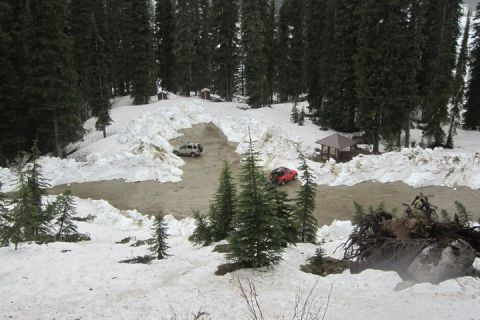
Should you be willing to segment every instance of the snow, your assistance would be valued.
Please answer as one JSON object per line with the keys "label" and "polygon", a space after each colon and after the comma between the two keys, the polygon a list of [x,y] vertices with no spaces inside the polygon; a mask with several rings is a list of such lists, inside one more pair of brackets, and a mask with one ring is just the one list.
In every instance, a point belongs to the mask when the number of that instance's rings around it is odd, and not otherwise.
{"label": "snow", "polygon": [[[180,130],[201,123],[212,123],[219,128],[229,141],[237,144],[237,153],[242,154],[246,151],[250,137],[260,153],[261,164],[268,170],[281,166],[298,168],[298,151],[311,155],[318,146],[314,142],[333,133],[333,131],[321,131],[307,119],[303,127],[290,122],[291,104],[277,104],[270,108],[248,109],[241,103],[216,103],[195,98],[182,98],[171,94],[171,99],[154,102],[148,105],[130,106],[131,100],[124,97],[117,100],[112,111],[113,124],[107,128],[107,138],[103,140],[102,133],[94,130],[95,119],[90,119],[84,126],[89,132],[81,143],[69,148],[77,150],[66,159],[42,157],[40,161],[43,175],[51,185],[118,179],[123,179],[129,182],[152,180],[162,182],[177,182],[181,180],[183,160],[173,154],[169,140],[181,135]],[[480,189],[480,132],[458,130],[454,150],[412,148],[380,155],[359,156],[349,163],[336,163],[332,160],[324,164],[309,161],[318,183],[334,186],[343,185],[349,186],[366,181],[392,182],[401,181],[413,187],[434,186],[465,186],[475,189]],[[2,192],[11,191],[14,186],[15,175],[9,168],[0,168],[0,180],[3,185]],[[420,134],[418,130],[412,130],[412,138],[420,140]],[[305,107],[306,103],[300,103],[299,108]]]}
{"label": "snow", "polygon": [[[92,241],[79,243],[21,244],[17,252],[12,247],[0,248],[0,300],[1,319],[170,319],[174,317],[189,319],[200,310],[207,312],[212,319],[247,319],[247,308],[238,286],[239,279],[245,286],[249,278],[254,281],[265,319],[291,318],[296,297],[303,294],[303,298],[313,288],[312,302],[324,310],[329,292],[333,287],[326,319],[448,319],[474,319],[478,317],[478,294],[480,287],[478,280],[468,277],[445,281],[438,285],[418,284],[398,292],[393,290],[401,280],[396,273],[368,270],[354,276],[347,271],[342,274],[321,277],[301,272],[298,267],[315,252],[316,246],[309,244],[299,244],[295,247],[289,247],[283,255],[283,261],[272,270],[240,270],[221,277],[213,275],[217,267],[226,261],[222,254],[212,252],[213,246],[205,247],[194,246],[186,240],[195,226],[191,218],[177,220],[171,216],[165,217],[170,235],[168,239],[170,257],[165,260],[156,260],[148,265],[121,264],[117,261],[148,253],[146,246],[130,247],[134,240],[127,244],[115,244],[128,236],[141,241],[150,237],[151,220],[135,211],[120,211],[104,201],[74,198],[80,216],[95,215],[93,222],[78,222],[79,230],[92,236]],[[343,250],[338,246],[344,242],[352,227],[350,222],[336,221],[330,226],[324,226],[319,230],[318,239],[329,255],[337,255]],[[475,264],[480,266],[480,258]]]}

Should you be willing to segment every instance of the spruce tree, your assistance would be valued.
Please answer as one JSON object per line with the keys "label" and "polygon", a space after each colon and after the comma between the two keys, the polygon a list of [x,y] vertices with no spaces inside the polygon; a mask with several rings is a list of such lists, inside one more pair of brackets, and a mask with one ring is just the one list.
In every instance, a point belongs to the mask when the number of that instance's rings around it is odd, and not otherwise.
{"label": "spruce tree", "polygon": [[239,61],[239,54],[236,49],[239,44],[238,34],[239,32],[237,25],[239,17],[237,0],[212,0],[211,19],[212,45],[213,48],[212,61],[212,67],[214,90],[217,93],[227,101],[232,101],[233,96],[235,89],[235,76],[237,72],[237,68]]}
{"label": "spruce tree", "polygon": [[151,247],[150,246],[150,251],[156,256],[158,260],[163,260],[170,255],[166,252],[169,248],[166,242],[168,236],[167,231],[167,225],[162,214],[159,216],[155,216],[153,226],[153,243]]}
{"label": "spruce tree", "polygon": [[318,117],[322,114],[322,104],[324,93],[321,83],[322,74],[320,73],[321,51],[322,47],[327,45],[321,41],[324,24],[324,9],[322,5],[325,1],[313,0],[308,0],[306,5],[305,48],[305,60],[306,66],[305,71],[307,94],[307,99],[309,104],[308,109]]}
{"label": "spruce tree", "polygon": [[69,189],[62,194],[58,196],[54,203],[52,203],[49,209],[52,211],[51,214],[56,217],[55,224],[57,229],[55,237],[57,241],[69,241],[73,239],[78,233],[77,227],[71,219],[77,214],[73,198]]}
{"label": "spruce tree", "polygon": [[295,101],[292,108],[291,112],[290,121],[294,123],[298,123],[300,114],[299,116],[298,106],[297,108],[298,103]]}
{"label": "spruce tree", "polygon": [[291,92],[289,86],[289,51],[289,38],[290,36],[288,11],[289,7],[289,0],[283,2],[281,7],[279,11],[278,26],[278,42],[277,47],[278,53],[278,94],[280,102],[287,102],[291,96]]}
{"label": "spruce tree", "polygon": [[267,90],[270,103],[273,103],[273,98],[275,90],[276,84],[277,66],[278,60],[276,43],[277,39],[276,26],[276,9],[274,0],[269,0],[268,9],[268,17],[266,23],[265,46],[267,61],[267,71],[266,75],[267,79]]}
{"label": "spruce tree", "polygon": [[234,184],[229,165],[226,160],[220,176],[220,183],[210,207],[209,217],[213,239],[215,241],[219,241],[226,238],[232,229],[232,220],[235,214],[236,206],[236,188]]}
{"label": "spruce tree", "polygon": [[182,95],[190,96],[190,92],[193,88],[193,68],[195,47],[194,49],[195,28],[193,24],[195,12],[194,10],[195,6],[193,0],[178,0],[177,3],[175,19],[176,20],[175,39],[175,49],[174,49],[176,61],[177,88]]}
{"label": "spruce tree", "polygon": [[127,62],[128,77],[131,83],[131,95],[135,105],[148,104],[150,98],[155,92],[155,80],[156,74],[153,67],[154,60],[153,47],[153,32],[151,24],[150,9],[149,5],[151,1],[145,0],[130,0],[129,9],[127,13],[127,34],[126,38],[127,52],[128,57]]}
{"label": "spruce tree", "polygon": [[316,243],[316,235],[318,227],[316,218],[313,215],[315,207],[316,188],[313,179],[312,173],[304,155],[300,153],[300,160],[302,163],[299,169],[303,171],[301,176],[303,183],[297,194],[297,197],[295,203],[295,212],[298,228],[298,241]]}
{"label": "spruce tree", "polygon": [[468,46],[470,26],[470,10],[467,16],[467,20],[464,28],[462,41],[456,64],[453,85],[453,96],[451,100],[450,121],[446,144],[446,148],[454,148],[453,136],[456,132],[456,128],[460,125],[461,108],[463,103],[465,91],[465,78],[468,60]]}
{"label": "spruce tree", "polygon": [[[325,6],[323,33],[321,42],[316,46],[321,46],[320,50],[321,60],[321,75],[323,76],[321,85],[325,94],[324,108],[322,118],[322,124],[339,131],[346,132],[351,132],[356,130],[355,118],[359,103],[355,83],[355,63],[354,58],[357,52],[357,41],[359,22],[360,18],[356,15],[361,1],[357,0],[339,0],[337,1],[323,1]],[[330,53],[335,51],[335,55]]]}
{"label": "spruce tree", "polygon": [[245,78],[246,92],[249,98],[247,103],[254,108],[264,107],[269,104],[268,84],[267,75],[268,60],[266,54],[265,46],[266,40],[266,23],[265,19],[268,15],[268,0],[242,0],[241,28],[242,36],[242,45],[245,56],[244,64],[245,72]]}
{"label": "spruce tree", "polygon": [[464,129],[473,130],[478,130],[480,127],[480,5],[477,4],[475,18],[473,47],[470,56],[470,77],[468,83],[466,104],[465,105],[465,112],[463,115],[464,124],[463,125]]}
{"label": "spruce tree", "polygon": [[157,0],[155,10],[156,36],[157,60],[159,72],[158,71],[158,76],[161,80],[161,86],[163,90],[175,92],[176,91],[175,80],[175,65],[174,44],[175,16],[174,18],[174,2],[171,0]]}
{"label": "spruce tree", "polygon": [[0,103],[0,165],[5,166],[8,162],[14,158],[18,151],[23,149],[27,145],[26,132],[26,109],[23,105],[22,100],[21,70],[19,65],[23,65],[22,56],[18,51],[17,46],[22,42],[19,37],[18,16],[15,12],[15,8],[7,1],[0,1]]}
{"label": "spruce tree", "polygon": [[189,236],[188,240],[196,244],[200,244],[204,246],[210,245],[213,241],[212,230],[206,215],[200,214],[199,210],[194,210],[193,214],[193,218],[195,222],[195,228],[191,236]]}
{"label": "spruce tree", "polygon": [[275,206],[265,187],[266,183],[266,179],[262,172],[261,168],[257,166],[258,158],[258,154],[254,150],[252,141],[250,140],[249,147],[241,169],[240,184],[240,191],[238,199],[237,211],[233,219],[233,229],[230,234],[229,241],[231,252],[228,256],[232,261],[243,264],[244,266],[256,268],[270,265],[278,262],[281,258],[283,234],[282,233],[282,225],[280,220],[276,214]]}
{"label": "spruce tree", "polygon": [[29,112],[27,116],[29,123],[29,130],[28,134],[30,141],[38,137],[39,147],[42,151],[55,151],[57,156],[63,156],[63,147],[82,138],[84,131],[80,117],[81,105],[78,92],[77,77],[73,64],[72,43],[71,39],[65,32],[68,26],[66,21],[67,13],[66,2],[60,1],[39,0],[39,1],[26,1],[25,19],[28,22],[25,27],[27,50],[25,69],[25,100],[29,107]]}
{"label": "spruce tree", "polygon": [[298,119],[298,124],[301,126],[303,126],[305,121],[305,110],[303,106],[302,109],[299,114]]}
{"label": "spruce tree", "polygon": [[280,221],[283,238],[282,241],[282,246],[286,247],[291,244],[295,245],[297,241],[298,233],[298,229],[297,222],[293,213],[293,207],[291,199],[288,198],[288,193],[284,191],[278,189],[274,183],[267,181],[266,190],[271,197],[274,204],[276,214]]}
{"label": "spruce tree", "polygon": [[209,88],[211,85],[211,79],[212,75],[211,68],[211,63],[212,45],[210,27],[210,11],[209,0],[198,0],[193,2],[194,8],[193,7],[195,20],[193,21],[194,27],[194,54],[192,68],[192,86],[196,92],[204,88]]}
{"label": "spruce tree", "polygon": [[455,65],[457,38],[460,32],[459,27],[459,19],[461,15],[461,0],[441,0],[437,1],[430,1],[426,11],[427,15],[424,29],[425,43],[422,58],[422,69],[419,75],[420,92],[422,100],[422,119],[425,123],[424,136],[431,146],[436,146],[444,145],[445,134],[442,125],[446,123],[448,119],[448,111],[447,107],[453,94],[453,72]]}

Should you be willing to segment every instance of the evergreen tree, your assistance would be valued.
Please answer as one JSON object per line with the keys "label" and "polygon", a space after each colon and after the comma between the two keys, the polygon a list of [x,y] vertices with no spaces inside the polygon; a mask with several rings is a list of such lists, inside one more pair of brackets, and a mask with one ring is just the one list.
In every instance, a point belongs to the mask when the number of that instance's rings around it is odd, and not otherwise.
{"label": "evergreen tree", "polygon": [[253,147],[252,141],[250,140],[248,152],[242,166],[240,180],[240,186],[241,190],[239,194],[236,214],[233,220],[233,229],[230,235],[229,240],[231,251],[228,257],[235,262],[242,263],[244,266],[256,268],[273,264],[278,262],[281,258],[283,236],[282,233],[282,224],[276,213],[274,204],[265,187],[266,181],[261,169],[257,166],[258,156]]}
{"label": "evergreen tree", "polygon": [[126,37],[128,58],[127,59],[128,77],[131,83],[131,94],[135,105],[148,104],[151,95],[155,93],[155,76],[153,65],[154,61],[153,48],[153,33],[150,21],[150,1],[146,0],[130,0],[130,4],[127,19],[127,24],[128,32]]}
{"label": "evergreen tree", "polygon": [[196,244],[200,244],[204,246],[210,245],[213,241],[212,230],[208,221],[206,215],[200,214],[198,210],[194,210],[193,215],[195,222],[195,227],[194,231],[188,240]]}
{"label": "evergreen tree", "polygon": [[469,10],[466,23],[463,33],[463,37],[455,69],[455,74],[453,84],[453,96],[451,102],[450,117],[450,121],[446,145],[447,148],[454,148],[453,136],[456,132],[456,128],[460,125],[460,117],[461,107],[463,103],[465,91],[465,78],[468,60],[468,46],[470,26],[470,12]]}
{"label": "evergreen tree", "polygon": [[40,0],[38,1],[27,1],[24,20],[29,22],[25,25],[27,36],[25,40],[27,44],[25,72],[26,81],[25,86],[25,100],[29,107],[29,127],[28,138],[32,141],[37,137],[40,149],[44,151],[55,151],[57,156],[63,156],[63,147],[82,138],[84,132],[80,117],[81,105],[78,92],[77,79],[72,57],[72,42],[65,32],[67,28],[66,22],[67,10],[65,1],[56,1]]}
{"label": "evergreen tree", "polygon": [[316,190],[312,174],[304,155],[300,153],[300,159],[302,163],[300,168],[303,172],[301,177],[303,181],[303,184],[298,192],[295,204],[295,215],[297,220],[298,230],[298,240],[301,242],[308,242],[315,243],[317,230],[318,228],[316,219],[313,215],[315,207],[315,202]]}
{"label": "evergreen tree", "polygon": [[422,119],[426,124],[424,131],[424,136],[431,145],[439,146],[444,144],[445,135],[442,126],[448,119],[448,111],[447,107],[453,94],[453,71],[455,63],[457,38],[459,34],[459,19],[461,15],[461,0],[440,0],[438,1],[430,1],[426,11],[427,15],[424,30],[425,44],[422,56],[422,70],[419,74],[420,93],[422,100]]}
{"label": "evergreen tree", "polygon": [[228,101],[232,101],[233,96],[235,89],[235,75],[237,72],[237,68],[239,61],[239,54],[236,49],[239,43],[238,34],[239,31],[237,25],[239,18],[237,1],[233,0],[212,0],[211,19],[212,45],[213,48],[212,61],[212,66],[214,89],[219,95]]}
{"label": "evergreen tree", "polygon": [[[320,53],[322,57],[320,66],[323,77],[321,84],[325,93],[324,111],[322,124],[339,131],[346,132],[351,132],[356,130],[355,118],[359,103],[355,83],[355,63],[354,58],[357,53],[357,42],[359,22],[360,18],[356,15],[361,1],[357,0],[339,0],[337,1],[326,1],[324,24],[322,38],[321,46]],[[330,53],[335,51],[335,55]]]}
{"label": "evergreen tree", "polygon": [[280,33],[279,38],[282,56],[280,60],[279,73],[280,84],[279,87],[281,100],[297,99],[301,93],[305,91],[304,62],[305,41],[304,40],[304,0],[286,0],[283,4],[280,10]]}
{"label": "evergreen tree", "polygon": [[175,17],[176,23],[175,49],[177,84],[179,92],[186,96],[190,96],[190,92],[193,88],[193,74],[192,76],[193,68],[195,47],[194,46],[195,29],[193,24],[195,11],[194,10],[194,4],[192,0],[178,0]]}
{"label": "evergreen tree", "polygon": [[266,23],[265,19],[268,15],[268,0],[243,0],[242,3],[241,29],[242,33],[242,44],[245,55],[244,65],[245,71],[246,92],[249,98],[248,102],[252,107],[257,108],[267,106],[269,101],[267,73],[268,61],[265,48],[266,38]]}
{"label": "evergreen tree", "polygon": [[277,36],[276,35],[276,15],[275,0],[269,0],[268,17],[266,23],[265,48],[267,60],[267,71],[266,75],[267,79],[267,88],[269,100],[270,103],[273,103],[273,99],[276,83],[277,58],[276,45]]}
{"label": "evergreen tree", "polygon": [[297,105],[298,105],[296,101],[295,101],[292,108],[290,120],[294,123],[298,123],[299,121],[299,113]]}
{"label": "evergreen tree", "polygon": [[380,5],[375,1],[362,1],[359,11],[360,23],[358,42],[358,49],[356,57],[356,84],[359,101],[358,112],[358,126],[369,136],[373,143],[373,151],[378,152],[381,137],[391,144],[400,136],[401,131],[405,126],[416,95],[416,86],[413,80],[415,76],[415,56],[411,57],[410,46],[410,35],[408,24],[409,12],[402,1],[396,0],[383,1]]}
{"label": "evergreen tree", "polygon": [[235,214],[236,206],[236,188],[234,184],[229,165],[226,160],[220,176],[220,183],[210,207],[209,217],[213,239],[215,241],[219,241],[226,238],[232,229],[232,220]]}
{"label": "evergreen tree", "polygon": [[463,128],[470,130],[475,130],[479,128],[480,124],[480,5],[477,5],[476,10],[474,29],[474,38],[473,47],[470,56],[470,76],[467,91],[467,97],[465,107],[465,112],[463,116],[464,123]]}
{"label": "evergreen tree", "polygon": [[23,62],[19,58],[19,53],[17,47],[21,42],[19,38],[18,25],[15,9],[8,1],[4,0],[0,2],[0,104],[0,165],[5,165],[28,143],[25,134],[27,124],[25,118],[26,111],[22,100],[21,69],[15,64]]}
{"label": "evergreen tree", "polygon": [[298,123],[301,127],[302,126],[304,125],[305,117],[305,110],[303,106],[302,109],[300,113],[299,114],[298,119]]}
{"label": "evergreen tree", "polygon": [[56,217],[55,226],[57,227],[57,231],[55,236],[56,240],[68,241],[74,237],[78,234],[77,226],[73,223],[72,218],[77,214],[72,195],[69,189],[62,194],[58,196],[55,202],[51,204],[49,210],[51,210],[51,214]]}
{"label": "evergreen tree", "polygon": [[175,70],[174,39],[175,26],[174,5],[171,0],[157,0],[155,12],[156,30],[157,61],[159,71],[158,75],[161,80],[161,85],[163,90],[176,92],[174,69]]}
{"label": "evergreen tree", "polygon": [[167,231],[167,225],[162,214],[159,216],[155,216],[153,226],[153,233],[154,237],[153,238],[154,242],[150,248],[150,251],[156,256],[158,260],[164,259],[170,255],[167,252],[169,247],[166,242],[168,236]]}
{"label": "evergreen tree", "polygon": [[212,74],[211,69],[211,63],[212,45],[210,31],[210,11],[209,0],[198,0],[191,3],[194,5],[194,39],[194,54],[192,68],[192,85],[196,92],[206,87],[209,88],[211,85],[211,78]]}
{"label": "evergreen tree", "polygon": [[284,191],[279,190],[274,183],[267,181],[266,190],[271,197],[274,204],[276,214],[280,221],[283,238],[282,242],[282,246],[286,247],[290,244],[296,245],[298,234],[298,227],[295,220],[295,216],[293,214],[293,206],[290,199],[288,198],[288,194]]}
{"label": "evergreen tree", "polygon": [[305,61],[306,65],[305,72],[307,93],[307,97],[309,104],[308,109],[317,116],[322,115],[322,102],[324,94],[324,91],[321,84],[321,79],[322,75],[320,71],[321,53],[322,47],[327,45],[326,43],[322,43],[322,36],[324,25],[324,7],[323,9],[324,0],[308,0],[306,6],[307,7],[306,11],[305,42]]}

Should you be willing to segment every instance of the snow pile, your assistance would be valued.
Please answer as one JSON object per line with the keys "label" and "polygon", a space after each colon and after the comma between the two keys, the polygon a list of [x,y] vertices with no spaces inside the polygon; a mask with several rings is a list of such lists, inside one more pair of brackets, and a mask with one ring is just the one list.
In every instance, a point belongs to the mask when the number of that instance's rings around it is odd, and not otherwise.
{"label": "snow pile", "polygon": [[[332,287],[327,314],[328,319],[390,319],[434,318],[470,319],[477,318],[479,282],[470,276],[446,281],[438,285],[419,284],[398,292],[393,290],[401,280],[396,273],[370,270],[354,275],[347,272],[321,277],[301,272],[299,268],[318,248],[310,243],[287,248],[283,255],[283,261],[272,270],[243,269],[222,277],[213,275],[217,266],[226,262],[223,254],[212,252],[213,246],[206,247],[194,246],[187,239],[193,229],[193,219],[177,220],[171,216],[164,217],[168,227],[169,259],[155,260],[149,265],[120,264],[118,261],[149,253],[147,245],[131,247],[136,240],[145,240],[151,237],[151,221],[135,211],[120,211],[103,201],[74,199],[80,216],[95,215],[93,222],[78,222],[79,232],[91,234],[92,240],[80,243],[21,244],[16,252],[12,247],[0,248],[0,296],[0,309],[4,318],[31,319],[33,313],[37,319],[147,319],[172,318],[191,319],[194,313],[204,311],[214,320],[247,319],[247,307],[238,286],[238,280],[246,286],[249,279],[254,281],[259,302],[265,319],[292,318],[296,301],[300,298],[304,300],[311,290],[311,306],[324,308]],[[351,229],[350,222],[336,221],[331,226],[323,226],[318,233],[327,255],[341,255],[342,249],[335,244],[343,242]],[[122,244],[115,242],[131,237],[130,242]],[[369,312],[365,314],[365,306],[369,306]]]}
{"label": "snow pile", "polygon": [[[91,134],[99,139],[81,148],[68,159],[61,159],[53,157],[41,157],[39,161],[42,168],[42,176],[52,185],[67,184],[73,182],[81,182],[123,179],[129,182],[152,180],[162,182],[177,182],[181,180],[182,171],[178,168],[184,164],[183,160],[172,153],[172,147],[167,140],[180,136],[179,129],[189,128],[194,124],[210,122],[211,118],[198,101],[186,101],[177,103],[166,108],[160,108],[159,103],[148,106],[150,111],[156,104],[158,110],[142,113],[135,119],[125,122],[124,108],[115,109],[112,113],[117,124],[114,134],[102,140],[95,131],[87,136],[85,140],[92,141]],[[0,178],[3,184],[2,192],[12,191],[14,187],[14,174],[8,169],[0,167]],[[117,123],[125,123],[124,127],[119,128]],[[130,118],[134,111],[129,113]],[[121,115],[116,118],[115,114]]]}
{"label": "snow pile", "polygon": [[314,165],[317,177],[317,183],[335,186],[346,185],[350,186],[361,182],[373,180],[385,183],[397,181],[402,181],[413,187],[421,187],[434,185],[451,187],[458,186],[466,186],[476,189],[480,189],[480,153],[473,153],[449,151],[438,148],[434,150],[417,148],[415,149],[404,149],[400,152],[390,152],[380,155],[362,155],[358,156],[348,163],[337,163],[330,161],[322,165]]}

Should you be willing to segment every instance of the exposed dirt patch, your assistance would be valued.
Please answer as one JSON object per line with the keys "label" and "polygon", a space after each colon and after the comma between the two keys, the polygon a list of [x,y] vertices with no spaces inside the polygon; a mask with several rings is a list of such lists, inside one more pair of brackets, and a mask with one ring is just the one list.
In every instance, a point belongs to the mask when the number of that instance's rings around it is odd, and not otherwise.
{"label": "exposed dirt patch", "polygon": [[[216,190],[224,158],[231,162],[233,175],[238,176],[241,157],[235,152],[236,146],[228,142],[225,136],[214,126],[210,124],[199,124],[190,129],[182,130],[184,136],[170,141],[175,146],[189,141],[200,142],[205,147],[204,154],[197,158],[183,157],[186,163],[181,169],[185,172],[180,183],[160,183],[153,181],[130,183],[118,180],[82,183],[72,183],[70,187],[73,194],[81,198],[104,199],[119,209],[136,209],[143,213],[155,215],[163,211],[164,214],[172,214],[178,218],[192,216],[192,209],[198,209],[204,213],[208,210],[210,200]],[[480,205],[480,190],[475,190],[463,187],[454,188],[438,187],[430,187],[415,189],[403,183],[392,183],[386,184],[370,182],[366,182],[350,187],[345,186],[333,187],[323,185],[317,186],[316,209],[315,214],[319,224],[330,224],[334,219],[347,220],[352,219],[353,202],[356,201],[366,208],[370,205],[376,206],[382,201],[387,209],[397,208],[401,212],[403,202],[407,199],[411,199],[420,192],[436,195],[432,199],[439,208],[443,208],[453,213],[455,209],[454,201],[458,200],[475,214],[475,219],[479,218],[480,211],[476,210]],[[293,198],[300,185],[300,181],[293,181],[280,188],[285,189]],[[67,187],[63,185],[51,188],[48,193],[55,194],[63,192]]]}

